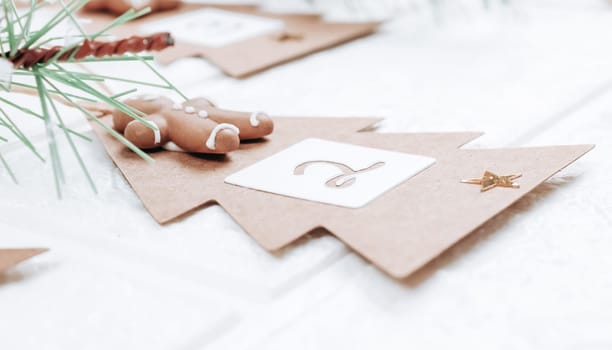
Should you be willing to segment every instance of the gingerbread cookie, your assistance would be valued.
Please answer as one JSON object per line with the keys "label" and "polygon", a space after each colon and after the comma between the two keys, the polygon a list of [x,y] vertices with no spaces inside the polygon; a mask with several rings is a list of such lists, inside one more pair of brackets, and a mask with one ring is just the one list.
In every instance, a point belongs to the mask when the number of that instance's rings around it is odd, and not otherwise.
{"label": "gingerbread cookie", "polygon": [[84,7],[85,10],[90,11],[106,11],[118,15],[122,14],[131,9],[139,10],[149,6],[152,12],[169,10],[177,7],[181,4],[181,0],[140,0],[136,1],[132,0],[90,0]]}
{"label": "gingerbread cookie", "polygon": [[238,149],[241,140],[249,140],[261,138],[273,132],[273,122],[267,114],[259,112],[250,113],[225,110],[218,108],[208,100],[201,98],[192,99],[181,104],[175,104],[169,98],[148,96],[129,99],[124,104],[147,115],[144,119],[147,125],[118,110],[113,111],[113,128],[124,135],[128,140],[141,149],[151,149],[163,147],[169,150],[213,154],[224,154]]}

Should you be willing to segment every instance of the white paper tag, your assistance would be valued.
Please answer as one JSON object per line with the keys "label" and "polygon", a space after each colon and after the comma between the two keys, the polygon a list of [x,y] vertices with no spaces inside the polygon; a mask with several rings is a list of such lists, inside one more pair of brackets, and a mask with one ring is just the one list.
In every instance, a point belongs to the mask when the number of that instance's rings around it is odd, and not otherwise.
{"label": "white paper tag", "polygon": [[235,185],[296,198],[351,208],[363,207],[381,195],[424,170],[436,162],[434,158],[366,147],[312,138],[302,141],[278,153],[227,177],[224,182]]}
{"label": "white paper tag", "polygon": [[163,31],[169,31],[179,41],[211,47],[220,47],[282,30],[284,26],[284,21],[217,9],[207,8],[160,20],[147,23],[141,26],[140,30],[145,33],[151,33]]}

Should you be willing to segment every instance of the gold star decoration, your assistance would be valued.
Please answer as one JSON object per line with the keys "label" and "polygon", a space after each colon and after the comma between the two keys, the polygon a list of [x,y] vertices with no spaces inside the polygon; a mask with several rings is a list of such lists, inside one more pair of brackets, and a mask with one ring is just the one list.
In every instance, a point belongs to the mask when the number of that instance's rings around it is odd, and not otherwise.
{"label": "gold star decoration", "polygon": [[[111,157],[125,176],[152,216],[161,224],[177,219],[204,205],[219,204],[254,239],[267,250],[278,250],[316,229],[325,229],[384,271],[397,279],[408,276],[556,173],[589,151],[594,146],[580,145],[506,149],[459,149],[462,145],[478,137],[482,133],[378,133],[364,130],[380,120],[372,118],[274,118],[275,132],[264,140],[241,144],[240,149],[222,157],[162,151],[149,153],[156,163],[150,165],[98,127],[94,127]],[[224,183],[226,177],[308,138],[315,138],[436,158],[434,165],[395,187],[361,208],[348,208],[283,196]],[[457,182],[457,175],[475,173],[487,168],[502,172],[520,171],[523,175],[521,187],[513,191],[499,191],[488,197]],[[109,117],[102,120],[110,124]]]}
{"label": "gold star decoration", "polygon": [[509,175],[503,176],[499,176],[489,171],[485,171],[482,178],[469,179],[465,180],[461,180],[462,183],[470,184],[474,184],[481,185],[481,192],[484,192],[496,187],[500,187],[513,188],[517,189],[521,186],[519,184],[514,182],[514,180],[520,178],[522,174]]}

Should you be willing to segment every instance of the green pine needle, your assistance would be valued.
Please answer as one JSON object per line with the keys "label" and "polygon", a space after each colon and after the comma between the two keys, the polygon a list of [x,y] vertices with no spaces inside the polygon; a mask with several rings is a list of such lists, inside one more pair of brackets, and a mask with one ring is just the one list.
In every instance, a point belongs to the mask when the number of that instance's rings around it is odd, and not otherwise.
{"label": "green pine needle", "polygon": [[6,170],[9,175],[14,183],[17,184],[18,184],[17,178],[16,177],[9,165],[4,158],[0,152],[0,162]]}

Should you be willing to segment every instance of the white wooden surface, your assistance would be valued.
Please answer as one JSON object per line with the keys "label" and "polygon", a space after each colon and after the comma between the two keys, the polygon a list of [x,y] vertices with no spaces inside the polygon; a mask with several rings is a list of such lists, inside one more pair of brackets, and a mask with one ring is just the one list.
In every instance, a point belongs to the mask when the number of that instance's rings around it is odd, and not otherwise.
{"label": "white wooden surface", "polygon": [[[67,147],[62,147],[68,184],[62,201],[55,199],[50,164],[42,165],[16,143],[0,146],[22,183],[15,187],[4,171],[0,172],[0,247],[45,246],[52,250],[0,276],[0,349],[380,349],[611,349],[612,345],[612,189],[609,175],[612,171],[612,48],[612,7],[604,1],[514,1],[512,10],[494,8],[488,15],[473,7],[457,14],[458,7],[448,8],[440,25],[421,12],[404,14],[381,28],[380,34],[270,70],[242,82],[228,78],[202,59],[186,59],[162,69],[190,95],[206,95],[225,106],[248,110],[265,110],[274,115],[342,115],[385,116],[380,131],[439,131],[476,130],[488,133],[466,147],[494,147],[596,142],[596,149],[405,281],[392,280],[329,236],[319,232],[275,255],[264,251],[217,206],[208,207],[164,228],[154,223],[97,142],[80,144],[101,193],[94,197]],[[78,114],[66,108],[65,115],[76,128],[88,130]],[[45,148],[43,135],[35,124],[27,128]],[[100,69],[118,72],[122,67],[110,64]],[[133,77],[146,72],[130,68]],[[36,104],[24,97],[23,103]]]}

